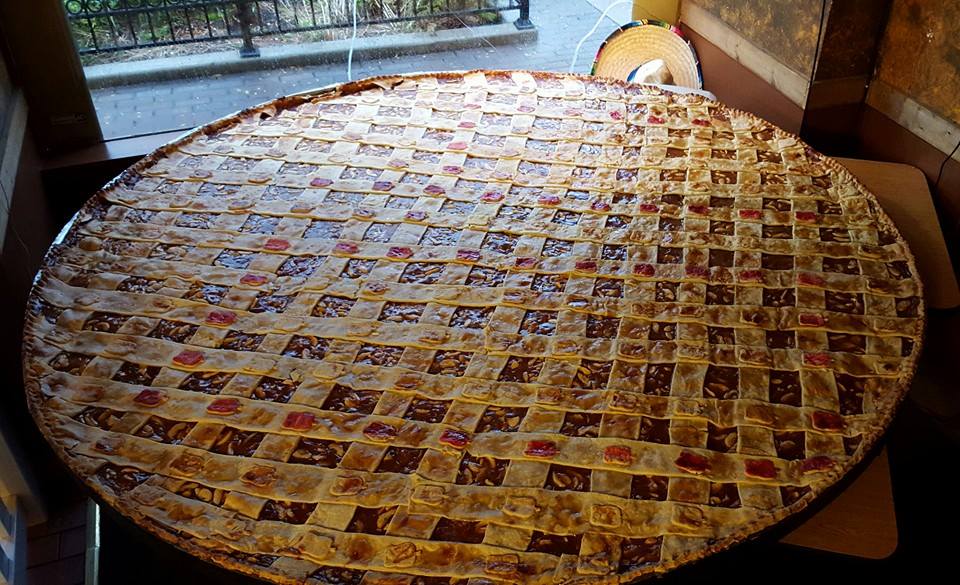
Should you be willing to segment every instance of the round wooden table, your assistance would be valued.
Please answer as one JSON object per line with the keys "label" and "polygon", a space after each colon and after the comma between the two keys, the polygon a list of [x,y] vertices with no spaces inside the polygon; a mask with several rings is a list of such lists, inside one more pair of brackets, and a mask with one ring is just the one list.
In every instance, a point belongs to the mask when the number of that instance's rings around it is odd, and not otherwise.
{"label": "round wooden table", "polygon": [[280,99],[205,126],[143,159],[90,200],[51,250],[32,294],[25,333],[27,391],[33,415],[58,454],[105,502],[150,532],[203,559],[275,582],[388,583],[624,581],[668,570],[729,547],[801,511],[865,457],[882,434],[911,378],[920,348],[924,303],[910,250],[876,201],[843,167],[760,119],[701,98],[593,78],[531,72],[469,72],[377,78]]}

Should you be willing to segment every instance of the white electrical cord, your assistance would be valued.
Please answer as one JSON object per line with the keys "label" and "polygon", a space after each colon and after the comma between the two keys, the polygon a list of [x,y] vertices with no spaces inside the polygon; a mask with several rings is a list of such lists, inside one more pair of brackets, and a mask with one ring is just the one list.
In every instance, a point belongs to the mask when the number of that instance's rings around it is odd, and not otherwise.
{"label": "white electrical cord", "polygon": [[347,80],[352,82],[352,63],[355,43],[358,31],[357,14],[357,5],[359,0],[352,0],[352,35],[349,47],[347,67]]}
{"label": "white electrical cord", "polygon": [[568,73],[574,73],[575,66],[582,46],[586,40],[594,34],[610,10],[618,5],[627,4],[632,4],[634,0],[618,0],[607,7],[598,19],[593,27],[579,42],[576,47],[569,69]]}

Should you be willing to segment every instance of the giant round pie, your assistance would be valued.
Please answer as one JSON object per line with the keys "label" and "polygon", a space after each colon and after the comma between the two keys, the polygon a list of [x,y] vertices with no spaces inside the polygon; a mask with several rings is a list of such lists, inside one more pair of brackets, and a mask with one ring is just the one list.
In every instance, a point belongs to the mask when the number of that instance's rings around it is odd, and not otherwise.
{"label": "giant round pie", "polygon": [[908,247],[875,200],[845,169],[769,123],[703,98],[590,77],[541,73],[477,71],[374,78],[278,100],[205,126],[143,159],[90,199],[50,251],[33,290],[27,316],[24,357],[29,403],[39,427],[64,462],[108,504],[147,530],[200,558],[274,582],[364,585],[619,583],[677,567],[745,540],[806,507],[872,451],[915,372],[925,319],[921,285]]}

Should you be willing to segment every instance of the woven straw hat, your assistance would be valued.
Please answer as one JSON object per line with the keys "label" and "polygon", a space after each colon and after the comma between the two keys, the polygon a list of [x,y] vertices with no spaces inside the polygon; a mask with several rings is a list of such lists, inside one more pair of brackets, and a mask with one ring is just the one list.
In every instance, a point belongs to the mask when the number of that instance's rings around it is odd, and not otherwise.
{"label": "woven straw hat", "polygon": [[620,80],[633,81],[637,69],[654,60],[661,59],[669,71],[673,85],[698,89],[702,89],[702,76],[698,59],[694,50],[678,28],[665,22],[657,20],[640,20],[623,25],[609,36],[602,44],[596,56],[591,74]]}

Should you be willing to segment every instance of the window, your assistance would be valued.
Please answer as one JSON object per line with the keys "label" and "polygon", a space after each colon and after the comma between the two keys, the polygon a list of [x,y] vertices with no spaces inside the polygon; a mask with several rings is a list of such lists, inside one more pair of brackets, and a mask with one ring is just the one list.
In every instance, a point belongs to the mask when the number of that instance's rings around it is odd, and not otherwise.
{"label": "window", "polygon": [[[62,11],[76,51],[76,67],[82,68],[88,88],[64,88],[66,94],[74,93],[72,111],[92,107],[104,140],[189,129],[274,98],[368,76],[421,71],[481,69],[519,69],[566,71],[578,41],[593,27],[606,3],[587,0],[371,0],[225,0],[146,1],[142,0],[41,0]],[[593,56],[606,34],[630,18],[629,4],[608,13],[607,21],[582,47],[575,70],[588,73]],[[50,113],[54,126],[93,121],[93,110],[89,116],[78,113]],[[94,141],[97,123],[78,131]],[[357,10],[356,40],[352,42],[354,5]]]}

